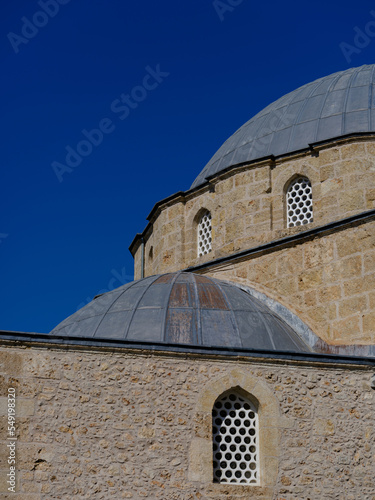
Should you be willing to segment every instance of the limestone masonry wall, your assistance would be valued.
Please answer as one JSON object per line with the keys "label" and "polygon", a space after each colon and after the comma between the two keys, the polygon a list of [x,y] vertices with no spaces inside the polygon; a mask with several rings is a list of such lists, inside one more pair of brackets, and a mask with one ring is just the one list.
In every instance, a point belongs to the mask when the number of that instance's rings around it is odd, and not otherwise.
{"label": "limestone masonry wall", "polygon": [[362,226],[351,228],[297,245],[254,257],[249,257],[244,261],[213,268],[207,271],[209,275],[217,278],[230,280],[251,286],[280,302],[296,314],[321,338],[330,344],[375,344],[375,221]]}
{"label": "limestone masonry wall", "polygon": [[[174,271],[199,264],[265,243],[298,233],[375,208],[375,143],[368,139],[345,141],[323,148],[317,153],[301,155],[271,163],[264,162],[223,175],[215,180],[215,192],[210,192],[208,187],[192,194],[184,200],[180,198],[165,205],[154,219],[146,238],[145,253],[145,275]],[[284,249],[270,252],[265,255],[254,255],[246,260],[207,270],[208,274],[215,277],[242,282],[268,294],[296,313],[322,339],[331,344],[375,344],[375,224],[370,222],[361,226],[349,228]],[[314,222],[305,226],[286,228],[285,191],[290,181],[296,175],[306,175],[312,183]],[[197,215],[204,208],[212,213],[212,252],[202,257],[197,258]],[[135,277],[140,278],[140,249],[135,254]]]}
{"label": "limestone masonry wall", "polygon": [[[139,354],[123,352],[46,349],[2,346],[0,353],[1,379],[1,409],[0,498],[16,500],[147,498],[167,500],[208,499],[240,499],[309,500],[318,499],[375,500],[374,470],[375,462],[375,398],[369,382],[373,371],[354,366],[350,369],[281,364],[251,360],[176,357],[147,353]],[[211,453],[207,454],[211,433],[210,403],[225,390],[238,385],[255,394],[259,401],[261,474],[261,486],[226,486],[212,483]],[[17,400],[17,494],[7,493],[6,476],[7,468],[5,398],[9,387],[15,387]]]}
{"label": "limestone masonry wall", "polygon": [[[305,230],[306,226],[286,229],[285,190],[290,180],[297,175],[307,176],[312,183],[314,214],[314,222],[308,228],[318,226],[375,208],[375,143],[371,140],[357,140],[353,139],[317,149],[313,154],[303,154],[277,160],[275,164],[270,161],[257,163],[247,167],[243,167],[221,176],[212,181],[216,191],[211,193],[208,187],[199,190],[183,199],[180,197],[162,206],[151,221],[151,226],[146,235],[145,266],[146,275],[174,271],[220,257]],[[203,207],[212,212],[213,238],[213,252],[198,259],[197,254],[196,216]],[[136,252],[136,279],[140,277],[139,247]]]}

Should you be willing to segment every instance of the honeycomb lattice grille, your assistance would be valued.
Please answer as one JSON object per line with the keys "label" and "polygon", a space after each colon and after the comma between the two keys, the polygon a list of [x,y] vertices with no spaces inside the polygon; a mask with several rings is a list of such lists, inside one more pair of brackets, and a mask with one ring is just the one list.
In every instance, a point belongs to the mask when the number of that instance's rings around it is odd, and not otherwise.
{"label": "honeycomb lattice grille", "polygon": [[257,412],[253,404],[245,398],[235,393],[232,393],[221,398],[216,401],[212,412],[213,424],[213,462],[214,482],[227,483],[258,484],[258,468],[259,458],[257,438],[258,432],[258,417]]}
{"label": "honeycomb lattice grille", "polygon": [[300,177],[291,184],[287,192],[287,227],[293,227],[307,224],[313,222],[313,214],[312,191],[310,180],[304,177]]}
{"label": "honeycomb lattice grille", "polygon": [[212,233],[211,214],[207,211],[202,217],[198,225],[198,257],[206,254],[210,252],[212,248]]}

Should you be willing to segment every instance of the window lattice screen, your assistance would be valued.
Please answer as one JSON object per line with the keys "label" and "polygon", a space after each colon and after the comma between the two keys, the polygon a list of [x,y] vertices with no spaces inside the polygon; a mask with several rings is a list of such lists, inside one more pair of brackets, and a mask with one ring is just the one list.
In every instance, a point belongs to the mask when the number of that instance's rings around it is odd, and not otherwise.
{"label": "window lattice screen", "polygon": [[258,416],[255,407],[248,399],[235,393],[229,393],[216,401],[212,412],[213,424],[213,462],[214,482],[227,483],[258,484],[258,465],[259,461],[258,442]]}
{"label": "window lattice screen", "polygon": [[202,217],[198,225],[198,257],[206,254],[210,252],[212,248],[212,234],[211,213],[207,211]]}
{"label": "window lattice screen", "polygon": [[311,184],[308,178],[304,177],[299,177],[289,187],[286,195],[287,207],[287,227],[293,227],[307,224],[313,222],[313,214],[312,191]]}

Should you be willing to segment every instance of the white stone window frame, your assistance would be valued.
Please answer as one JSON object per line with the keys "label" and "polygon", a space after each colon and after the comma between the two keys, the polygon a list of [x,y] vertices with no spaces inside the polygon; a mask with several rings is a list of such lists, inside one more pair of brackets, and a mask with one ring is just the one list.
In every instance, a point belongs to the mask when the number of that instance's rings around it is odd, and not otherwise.
{"label": "white stone window frame", "polygon": [[311,183],[308,177],[301,175],[291,181],[286,192],[286,207],[287,227],[289,228],[296,227],[312,223],[313,221],[313,207],[312,188]]}
{"label": "white stone window frame", "polygon": [[231,391],[221,395],[215,402],[212,411],[213,481],[220,484],[259,485],[259,449],[258,438],[259,434],[258,413],[257,408],[249,399],[235,391]]}
{"label": "white stone window frame", "polygon": [[199,219],[197,227],[197,250],[198,258],[209,253],[212,251],[212,217],[210,211],[206,210]]}
{"label": "white stone window frame", "polygon": [[[261,493],[263,500],[272,500],[279,475],[278,468],[283,455],[283,451],[280,444],[281,434],[284,429],[290,429],[295,427],[295,420],[290,417],[286,417],[281,410],[280,403],[274,392],[264,380],[236,367],[229,369],[222,367],[220,376],[210,378],[199,390],[194,413],[193,420],[201,424],[194,426],[189,452],[189,460],[188,475],[189,481],[202,483],[217,498],[224,498],[228,493],[228,488],[233,488],[233,491],[240,492],[245,496],[258,498]],[[223,484],[213,482],[212,410],[216,400],[225,393],[233,391],[251,400],[258,410],[259,430],[259,484]]]}

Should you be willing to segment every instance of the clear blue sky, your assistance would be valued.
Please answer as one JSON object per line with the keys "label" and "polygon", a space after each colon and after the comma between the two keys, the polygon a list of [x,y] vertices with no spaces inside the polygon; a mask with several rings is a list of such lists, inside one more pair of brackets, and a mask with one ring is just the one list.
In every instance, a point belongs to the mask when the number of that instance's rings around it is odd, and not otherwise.
{"label": "clear blue sky", "polygon": [[[135,234],[143,230],[147,216],[155,202],[180,190],[185,190],[226,138],[261,109],[286,93],[317,78],[354,66],[373,63],[375,59],[375,26],[369,25],[374,34],[353,53],[349,62],[340,48],[341,41],[354,45],[355,27],[363,29],[375,18],[370,14],[375,2],[317,1],[310,3],[298,1],[275,2],[192,0],[187,1],[64,0],[58,5],[52,1],[13,0],[1,4],[0,27],[1,77],[0,208],[0,330],[47,332],[100,291],[119,286],[133,276],[133,259],[127,249]],[[100,124],[106,133],[92,137],[97,146],[80,145],[85,156],[75,168],[66,165],[67,145],[75,150],[87,131],[98,128]],[[119,101],[133,90],[138,100],[125,104]],[[51,165],[59,162],[60,181]],[[149,88],[145,91],[138,87],[144,83]],[[49,13],[43,15],[42,2]]]}

